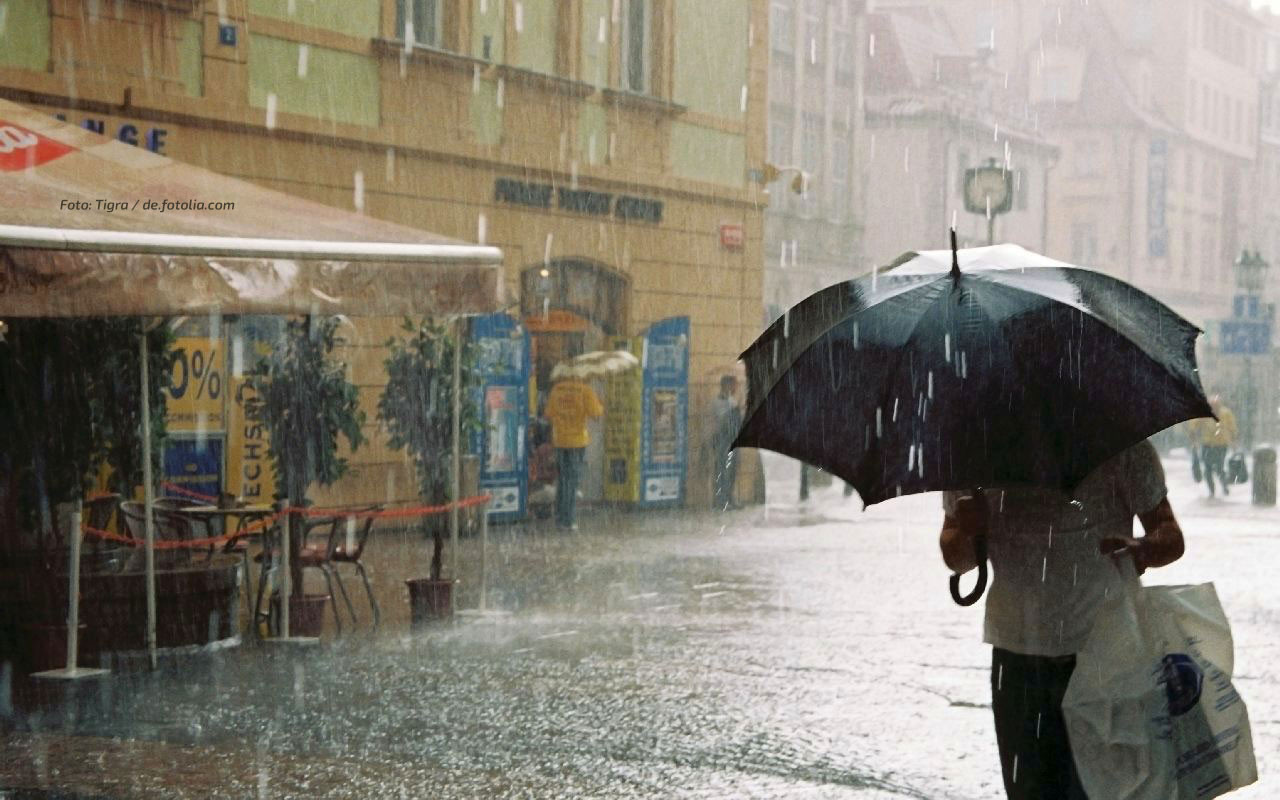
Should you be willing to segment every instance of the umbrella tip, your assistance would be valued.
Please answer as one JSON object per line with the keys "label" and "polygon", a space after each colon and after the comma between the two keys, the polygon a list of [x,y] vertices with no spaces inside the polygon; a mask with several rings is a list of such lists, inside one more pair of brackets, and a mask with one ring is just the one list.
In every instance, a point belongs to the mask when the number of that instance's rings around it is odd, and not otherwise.
{"label": "umbrella tip", "polygon": [[957,237],[955,227],[950,228],[950,239],[952,255],[951,277],[958,279],[961,274],[958,259]]}

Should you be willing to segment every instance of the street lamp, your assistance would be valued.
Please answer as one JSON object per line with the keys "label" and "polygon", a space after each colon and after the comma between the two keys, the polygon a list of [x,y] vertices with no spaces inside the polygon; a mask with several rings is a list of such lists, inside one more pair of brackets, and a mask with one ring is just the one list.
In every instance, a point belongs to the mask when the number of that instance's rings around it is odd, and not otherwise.
{"label": "street lamp", "polygon": [[1252,356],[1267,353],[1270,343],[1271,316],[1261,308],[1261,298],[1269,265],[1261,256],[1259,252],[1243,249],[1233,263],[1237,293],[1233,300],[1233,315],[1245,341],[1243,346],[1231,348],[1243,355],[1243,378],[1242,407],[1244,422],[1242,433],[1243,444],[1247,447],[1252,447],[1255,426],[1257,401],[1252,372]]}
{"label": "street lamp", "polygon": [[1012,174],[1010,170],[997,164],[995,158],[989,158],[986,165],[965,170],[964,191],[964,203],[966,211],[977,214],[985,214],[988,228],[988,245],[994,245],[994,231],[995,217],[1011,210],[1013,197]]}
{"label": "street lamp", "polygon": [[797,166],[776,166],[766,162],[760,170],[751,170],[750,177],[757,182],[766,186],[790,171],[796,173],[790,184],[791,191],[802,196],[808,189],[811,181],[811,174]]}

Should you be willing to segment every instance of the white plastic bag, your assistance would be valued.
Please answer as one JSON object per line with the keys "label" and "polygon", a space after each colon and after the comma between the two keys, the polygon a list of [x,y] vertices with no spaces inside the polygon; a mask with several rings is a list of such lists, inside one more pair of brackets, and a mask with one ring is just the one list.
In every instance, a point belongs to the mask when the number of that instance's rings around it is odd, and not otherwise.
{"label": "white plastic bag", "polygon": [[1103,604],[1090,636],[1080,653],[1062,705],[1078,773],[1089,797],[1101,800],[1205,800],[1257,781],[1257,772],[1246,707],[1231,682],[1233,659],[1231,631],[1212,583],[1187,586],[1155,586],[1113,593]]}

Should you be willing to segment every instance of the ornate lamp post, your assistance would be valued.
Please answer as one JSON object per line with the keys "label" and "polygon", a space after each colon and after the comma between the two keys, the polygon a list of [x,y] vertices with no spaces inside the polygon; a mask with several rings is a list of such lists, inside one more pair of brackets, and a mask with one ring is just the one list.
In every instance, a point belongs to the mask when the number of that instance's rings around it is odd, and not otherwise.
{"label": "ornate lamp post", "polygon": [[1233,263],[1237,294],[1233,301],[1233,315],[1240,323],[1241,333],[1244,340],[1236,350],[1243,355],[1243,389],[1241,401],[1243,415],[1242,442],[1246,448],[1252,447],[1256,425],[1257,398],[1252,372],[1252,356],[1265,354],[1269,350],[1271,319],[1260,303],[1269,265],[1258,252],[1244,249]]}
{"label": "ornate lamp post", "polygon": [[971,213],[986,215],[988,233],[987,244],[993,246],[995,217],[1011,210],[1013,197],[1012,175],[1011,171],[997,164],[995,158],[989,158],[986,165],[965,170],[964,191],[964,199],[965,209]]}

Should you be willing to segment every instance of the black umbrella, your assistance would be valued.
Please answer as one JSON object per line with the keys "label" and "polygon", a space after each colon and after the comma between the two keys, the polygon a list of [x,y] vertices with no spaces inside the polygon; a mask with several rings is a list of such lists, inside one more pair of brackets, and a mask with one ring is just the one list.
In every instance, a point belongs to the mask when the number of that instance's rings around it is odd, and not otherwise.
{"label": "black umbrella", "polygon": [[768,449],[803,460],[849,481],[868,505],[904,494],[989,487],[1041,486],[1070,490],[1105,460],[1166,427],[1211,413],[1197,374],[1193,347],[1199,329],[1143,291],[1105,274],[1072,266],[1008,244],[974,249],[907,253],[885,271],[830,286],[796,305],[771,325],[743,355],[748,379],[747,413],[734,445]]}

